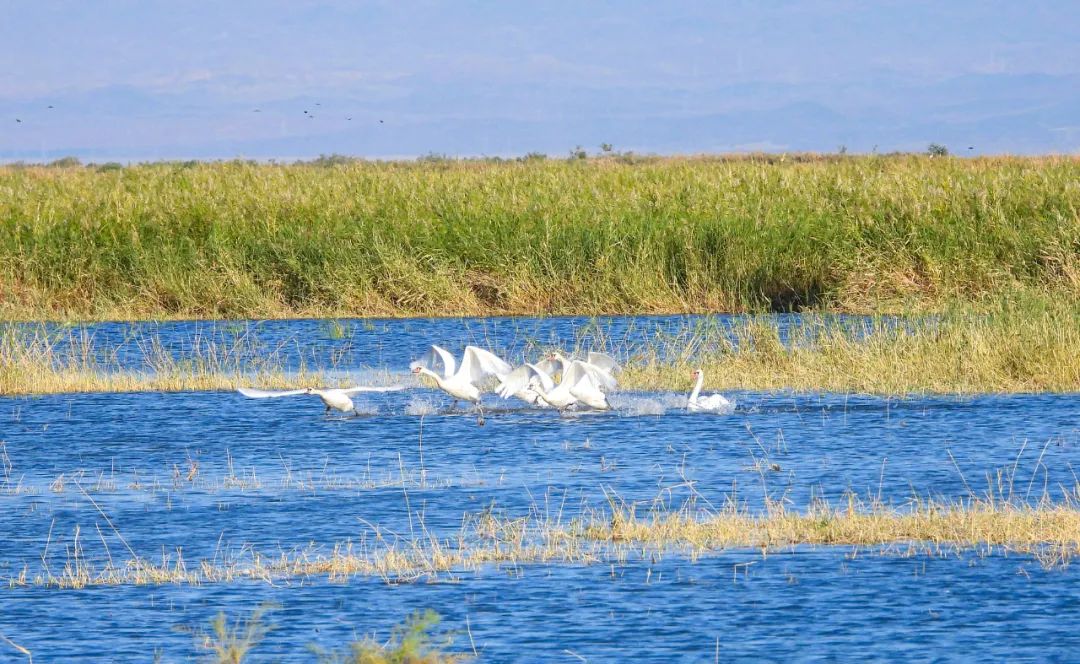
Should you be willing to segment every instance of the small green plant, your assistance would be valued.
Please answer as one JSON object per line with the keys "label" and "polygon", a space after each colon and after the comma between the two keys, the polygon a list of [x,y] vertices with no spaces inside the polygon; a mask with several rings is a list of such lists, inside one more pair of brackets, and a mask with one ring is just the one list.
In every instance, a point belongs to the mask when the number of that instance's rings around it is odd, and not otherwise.
{"label": "small green plant", "polygon": [[336,340],[343,339],[348,336],[351,330],[348,325],[338,320],[337,319],[326,321],[325,326],[326,334],[329,339]]}
{"label": "small green plant", "polygon": [[123,169],[123,165],[118,162],[107,162],[97,167],[97,172],[103,172],[118,171]]}
{"label": "small green plant", "polygon": [[440,616],[430,609],[423,612],[415,612],[400,625],[394,628],[389,642],[382,644],[369,637],[351,644],[349,653],[345,656],[335,652],[328,653],[316,650],[320,662],[327,664],[447,664],[464,660],[466,656],[455,653],[448,653],[443,649],[452,646],[452,637],[444,636],[442,644],[437,643],[433,631],[440,621]]}

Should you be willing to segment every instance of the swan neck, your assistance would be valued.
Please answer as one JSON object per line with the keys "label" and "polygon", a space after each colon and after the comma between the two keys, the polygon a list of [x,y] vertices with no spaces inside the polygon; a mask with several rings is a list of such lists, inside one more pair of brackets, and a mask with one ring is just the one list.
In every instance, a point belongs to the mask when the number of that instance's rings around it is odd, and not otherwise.
{"label": "swan neck", "polygon": [[689,399],[693,401],[697,399],[702,388],[703,387],[704,377],[703,373],[699,373],[694,387],[690,395]]}
{"label": "swan neck", "polygon": [[443,382],[442,378],[438,374],[431,370],[426,368],[421,367],[420,372],[421,374],[429,376],[436,381],[437,384],[441,386]]}

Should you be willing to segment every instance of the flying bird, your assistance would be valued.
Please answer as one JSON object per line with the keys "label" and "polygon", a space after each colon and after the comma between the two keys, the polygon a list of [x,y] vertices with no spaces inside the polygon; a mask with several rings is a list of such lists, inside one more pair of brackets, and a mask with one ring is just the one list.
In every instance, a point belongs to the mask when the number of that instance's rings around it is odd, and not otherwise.
{"label": "flying bird", "polygon": [[334,409],[347,413],[351,411],[354,415],[361,415],[356,409],[350,395],[358,393],[399,391],[405,387],[396,385],[384,387],[358,386],[341,389],[320,389],[309,387],[300,389],[283,391],[267,391],[249,388],[239,388],[238,392],[247,398],[272,398],[299,395],[314,395],[319,396],[325,406],[325,411],[327,415]]}

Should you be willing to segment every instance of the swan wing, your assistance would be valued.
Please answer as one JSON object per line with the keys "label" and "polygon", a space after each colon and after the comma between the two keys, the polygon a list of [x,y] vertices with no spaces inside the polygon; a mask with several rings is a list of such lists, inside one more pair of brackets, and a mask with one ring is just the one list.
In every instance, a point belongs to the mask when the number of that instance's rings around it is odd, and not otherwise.
{"label": "swan wing", "polygon": [[733,410],[734,406],[730,400],[719,394],[713,394],[698,400],[698,405],[703,408],[712,411],[724,411]]}
{"label": "swan wing", "polygon": [[485,378],[492,375],[501,377],[513,372],[513,367],[490,351],[474,346],[467,346],[464,352],[459,373],[463,373],[471,383],[478,384]]}
{"label": "swan wing", "polygon": [[578,360],[574,360],[570,365],[564,375],[563,381],[569,381],[569,385],[573,386],[580,380],[583,375],[589,375],[597,385],[608,391],[617,387],[617,382],[611,374],[594,365]]}
{"label": "swan wing", "polygon": [[527,388],[537,372],[534,365],[525,364],[500,377],[500,382],[496,391],[503,398],[508,398]]}
{"label": "swan wing", "polygon": [[553,376],[561,371],[563,365],[558,360],[549,358],[534,364],[536,368],[550,376]]}
{"label": "swan wing", "polygon": [[242,395],[248,398],[269,398],[289,396],[305,394],[307,390],[303,389],[280,391],[268,391],[251,388],[246,388],[240,387],[237,391]]}
{"label": "swan wing", "polygon": [[555,388],[555,383],[550,372],[545,371],[540,365],[525,365],[532,368],[534,376],[539,380],[541,388],[546,392],[549,392]]}
{"label": "swan wing", "polygon": [[612,356],[605,353],[589,352],[587,358],[587,363],[595,366],[606,372],[612,373],[622,368]]}
{"label": "swan wing", "polygon": [[609,408],[606,398],[597,381],[591,373],[583,373],[580,377],[570,388],[570,392],[573,397],[582,403],[592,408],[603,410]]}
{"label": "swan wing", "polygon": [[448,378],[456,373],[457,365],[456,360],[450,352],[443,348],[433,344],[425,355],[410,364],[410,369],[425,368],[438,374],[444,378]]}
{"label": "swan wing", "polygon": [[572,361],[564,371],[560,382],[560,386],[564,384],[568,387],[576,384],[589,370],[584,363],[580,361]]}
{"label": "swan wing", "polygon": [[404,390],[406,388],[401,385],[393,385],[389,386],[358,386],[342,389],[340,391],[346,394],[379,392],[387,392]]}

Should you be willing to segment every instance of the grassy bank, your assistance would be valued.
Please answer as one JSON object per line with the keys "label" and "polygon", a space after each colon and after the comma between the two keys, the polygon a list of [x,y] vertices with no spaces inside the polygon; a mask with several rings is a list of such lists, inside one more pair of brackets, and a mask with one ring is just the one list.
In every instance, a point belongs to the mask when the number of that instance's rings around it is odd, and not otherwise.
{"label": "grassy bank", "polygon": [[470,161],[272,165],[163,163],[115,169],[0,166],[0,317],[26,319],[131,319],[177,317],[266,317],[363,315],[735,311],[820,307],[857,312],[937,309],[945,301],[977,302],[1004,292],[1040,293],[1075,301],[1080,285],[1080,158],[936,158],[909,156],[708,158]]}
{"label": "grassy bank", "polygon": [[[621,390],[689,391],[692,369],[703,367],[709,389],[829,391],[889,394],[1007,392],[1080,392],[1080,307],[1041,299],[1020,303],[1003,302],[977,310],[965,308],[924,317],[848,320],[808,314],[798,326],[783,330],[774,316],[750,316],[727,324],[711,317],[685,326],[681,331],[646,334],[634,341],[606,338],[594,329],[589,345],[569,350],[576,353],[600,347],[622,360]],[[287,372],[286,341],[267,350],[250,334],[191,343],[187,353],[169,353],[156,339],[144,340],[145,364],[133,367],[109,358],[116,348],[101,348],[92,335],[76,330],[49,332],[40,327],[0,327],[0,394],[120,391],[174,391],[233,389],[240,386],[286,388],[307,385],[336,385],[351,380],[335,367],[301,367]],[[404,365],[365,373],[365,382],[416,384]],[[534,360],[547,349],[540,346],[527,356]],[[515,364],[527,358],[507,356]]]}

